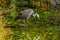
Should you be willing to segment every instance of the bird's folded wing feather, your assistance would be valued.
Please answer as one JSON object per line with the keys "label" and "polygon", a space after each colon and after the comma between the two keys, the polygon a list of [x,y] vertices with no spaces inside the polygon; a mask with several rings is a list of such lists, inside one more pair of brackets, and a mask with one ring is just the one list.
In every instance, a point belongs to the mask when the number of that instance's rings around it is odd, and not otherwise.
{"label": "bird's folded wing feather", "polygon": [[28,17],[32,11],[32,9],[26,9],[28,10],[21,11],[22,16],[24,17]]}

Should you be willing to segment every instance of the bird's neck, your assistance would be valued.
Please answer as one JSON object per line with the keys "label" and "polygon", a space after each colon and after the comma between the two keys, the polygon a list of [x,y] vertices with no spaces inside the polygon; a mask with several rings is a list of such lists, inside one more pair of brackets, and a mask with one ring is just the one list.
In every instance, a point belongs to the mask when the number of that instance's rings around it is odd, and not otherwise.
{"label": "bird's neck", "polygon": [[39,15],[38,14],[34,14],[33,17],[37,16],[39,19]]}

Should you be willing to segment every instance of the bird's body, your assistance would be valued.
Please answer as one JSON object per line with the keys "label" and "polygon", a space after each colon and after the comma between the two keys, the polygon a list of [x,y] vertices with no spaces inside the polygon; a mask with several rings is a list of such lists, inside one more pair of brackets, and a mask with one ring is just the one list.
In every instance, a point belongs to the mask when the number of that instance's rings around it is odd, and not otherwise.
{"label": "bird's body", "polygon": [[32,16],[35,17],[36,15],[39,19],[39,15],[38,14],[34,14],[34,13],[33,9],[27,9],[23,11],[22,11],[15,17],[15,21],[19,19],[24,19],[25,20],[24,25],[25,23],[24,27],[25,25],[26,27],[26,23],[28,23],[28,19]]}
{"label": "bird's body", "polygon": [[20,19],[27,19],[28,20],[31,16],[35,17],[36,15],[39,19],[39,15],[38,14],[34,14],[34,13],[33,9],[27,9],[25,10],[20,12],[15,18],[15,20]]}
{"label": "bird's body", "polygon": [[20,12],[23,18],[30,18],[28,17],[32,16],[33,12],[34,13],[32,9],[28,9]]}

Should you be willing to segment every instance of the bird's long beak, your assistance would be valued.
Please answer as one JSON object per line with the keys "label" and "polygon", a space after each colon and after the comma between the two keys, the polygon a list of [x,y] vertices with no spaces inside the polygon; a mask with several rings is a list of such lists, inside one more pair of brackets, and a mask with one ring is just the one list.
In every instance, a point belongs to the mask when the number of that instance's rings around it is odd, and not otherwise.
{"label": "bird's long beak", "polygon": [[37,17],[39,18],[39,14]]}
{"label": "bird's long beak", "polygon": [[37,14],[36,15],[39,19],[39,14]]}

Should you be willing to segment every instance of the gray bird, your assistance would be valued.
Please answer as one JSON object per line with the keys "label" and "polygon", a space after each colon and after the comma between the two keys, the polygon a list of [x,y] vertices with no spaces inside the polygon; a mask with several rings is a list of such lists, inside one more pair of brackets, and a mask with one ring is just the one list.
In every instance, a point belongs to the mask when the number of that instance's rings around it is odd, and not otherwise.
{"label": "gray bird", "polygon": [[15,17],[15,21],[19,19],[26,19],[28,22],[28,20],[31,16],[35,17],[36,15],[39,19],[39,14],[35,13],[34,13],[33,9],[27,9],[23,11],[22,11]]}

